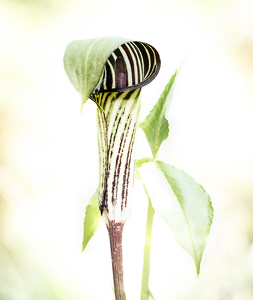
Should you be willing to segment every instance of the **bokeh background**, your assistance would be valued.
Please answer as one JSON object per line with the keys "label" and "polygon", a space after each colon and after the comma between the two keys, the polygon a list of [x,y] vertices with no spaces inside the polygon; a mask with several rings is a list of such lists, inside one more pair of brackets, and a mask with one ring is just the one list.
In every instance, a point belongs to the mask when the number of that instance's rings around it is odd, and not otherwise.
{"label": "bokeh background", "polygon": [[[106,0],[1,0],[0,5],[0,300],[86,300],[113,299],[109,242],[105,226],[101,226],[83,254],[81,252],[82,228],[85,206],[98,185],[98,175],[95,104],[88,101],[80,115],[80,97],[69,82],[64,72],[62,61],[66,45],[72,40],[106,36],[121,36],[150,43],[159,50],[162,61],[162,68],[156,80],[143,89],[142,119],[147,114],[157,100],[170,77],[186,55],[175,90],[169,116],[170,136],[161,149],[160,158],[173,165],[184,170],[202,184],[210,195],[215,212],[213,224],[202,261],[200,278],[196,278],[194,264],[190,256],[178,246],[172,233],[161,220],[155,218],[152,249],[150,288],[156,300],[253,300],[253,75],[253,2],[249,0],[130,0],[126,1]],[[131,300],[139,299],[145,227],[146,200],[140,185],[136,183],[133,201],[132,217],[126,225],[124,241],[126,290]],[[149,155],[149,150],[141,132],[138,133],[137,157]],[[159,179],[152,178],[159,187]]]}

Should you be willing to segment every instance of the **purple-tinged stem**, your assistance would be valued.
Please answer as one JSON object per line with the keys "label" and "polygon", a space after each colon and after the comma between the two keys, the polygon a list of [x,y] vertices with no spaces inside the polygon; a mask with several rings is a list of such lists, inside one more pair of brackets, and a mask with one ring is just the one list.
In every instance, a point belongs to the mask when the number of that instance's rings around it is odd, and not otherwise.
{"label": "purple-tinged stem", "polygon": [[122,245],[122,236],[124,225],[125,224],[121,222],[109,221],[109,225],[107,227],[109,234],[111,251],[112,265],[114,283],[115,297],[116,300],[126,300],[126,296],[124,288],[124,277],[123,266]]}

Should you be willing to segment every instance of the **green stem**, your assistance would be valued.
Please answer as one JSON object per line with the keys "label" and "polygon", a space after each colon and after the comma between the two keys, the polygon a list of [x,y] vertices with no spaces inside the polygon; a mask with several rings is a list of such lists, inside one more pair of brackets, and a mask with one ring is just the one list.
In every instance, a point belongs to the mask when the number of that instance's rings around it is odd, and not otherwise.
{"label": "green stem", "polygon": [[[149,196],[147,197],[149,198],[148,205],[147,215],[146,230],[146,237],[144,250],[143,265],[142,277],[141,294],[141,300],[148,300],[149,298],[149,289],[150,269],[150,263],[151,247],[151,243],[152,231],[154,214],[155,212],[150,200]],[[147,195],[148,195],[148,192],[146,189],[145,185],[143,184],[144,189]]]}

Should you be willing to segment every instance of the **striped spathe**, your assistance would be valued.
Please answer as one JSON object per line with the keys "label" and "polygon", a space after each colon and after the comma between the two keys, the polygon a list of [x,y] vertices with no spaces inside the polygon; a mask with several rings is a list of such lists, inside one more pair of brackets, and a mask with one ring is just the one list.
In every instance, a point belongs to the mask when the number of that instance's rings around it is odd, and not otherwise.
{"label": "striped spathe", "polygon": [[115,50],[111,54],[104,65],[102,73],[90,99],[93,99],[96,92],[122,92],[128,90],[136,89],[145,86],[155,78],[159,71],[160,67],[160,58],[156,49],[147,43],[137,42],[129,42],[120,46]]}
{"label": "striped spathe", "polygon": [[132,91],[105,93],[98,93],[94,95],[96,102],[100,104],[97,109],[98,139],[100,167],[99,182],[99,209],[105,220],[125,221],[128,219],[130,206],[128,200],[132,190],[134,178],[134,144],[136,132],[138,125],[138,119],[140,107],[140,95],[141,89],[137,89]]}
{"label": "striped spathe", "polygon": [[120,222],[125,222],[128,218],[131,205],[129,201],[134,181],[135,166],[134,157],[134,153],[135,137],[138,126],[138,121],[140,106],[140,98],[141,88],[146,85],[154,79],[158,73],[160,68],[160,58],[156,49],[147,43],[130,41],[122,44],[110,54],[103,67],[101,75],[90,97],[97,105],[97,113],[99,156],[100,163],[99,188],[99,210],[106,224],[111,221]]}

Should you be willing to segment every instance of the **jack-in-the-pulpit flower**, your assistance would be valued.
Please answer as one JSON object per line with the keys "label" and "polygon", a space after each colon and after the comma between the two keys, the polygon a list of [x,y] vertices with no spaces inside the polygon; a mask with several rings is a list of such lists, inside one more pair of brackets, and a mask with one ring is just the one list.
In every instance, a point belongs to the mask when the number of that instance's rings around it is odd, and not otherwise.
{"label": "jack-in-the-pulpit flower", "polygon": [[159,55],[155,48],[146,43],[127,40],[127,39],[107,37],[103,38],[71,42],[67,47],[64,56],[64,64],[67,75],[77,91],[81,93],[82,105],[90,98],[97,104],[97,123],[99,158],[99,190],[98,203],[100,212],[108,228],[111,245],[115,292],[116,299],[125,299],[123,280],[122,254],[121,250],[123,226],[129,216],[131,191],[133,186],[135,169],[134,156],[135,137],[138,126],[138,120],[140,108],[140,100],[141,88],[151,82],[159,72],[161,62]]}

